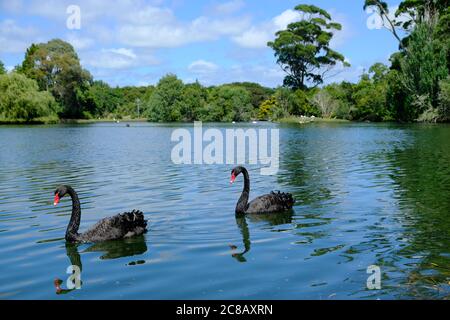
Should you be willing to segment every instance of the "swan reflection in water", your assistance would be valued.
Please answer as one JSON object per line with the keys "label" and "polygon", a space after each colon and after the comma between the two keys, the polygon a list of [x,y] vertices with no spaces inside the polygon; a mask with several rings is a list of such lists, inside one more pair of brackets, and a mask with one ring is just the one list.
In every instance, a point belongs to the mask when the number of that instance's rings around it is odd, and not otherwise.
{"label": "swan reflection in water", "polygon": [[[233,252],[231,256],[239,262],[246,262],[245,254],[250,251],[251,246],[250,233],[247,221],[247,219],[254,223],[260,222],[264,222],[271,226],[275,226],[284,224],[288,224],[292,223],[293,212],[291,209],[290,211],[274,214],[273,213],[267,214],[258,214],[236,215],[236,223],[240,231],[242,238],[244,250],[240,252]],[[231,244],[230,247],[233,251],[237,250],[237,246]]]}
{"label": "swan reflection in water", "polygon": [[[125,257],[140,255],[147,251],[147,247],[144,235],[121,240],[117,240],[94,243],[80,253],[97,252],[103,253],[100,257],[101,260],[115,259]],[[72,243],[66,242],[65,246],[66,254],[70,261],[71,268],[66,270],[71,270],[72,274],[70,277],[73,284],[70,288],[64,289],[60,286],[64,283],[61,279],[57,278],[54,281],[54,285],[56,290],[56,294],[66,294],[76,289],[75,282],[75,277],[81,278],[82,268],[82,261],[78,247],[86,245],[84,244]],[[144,260],[130,261],[127,265],[133,265],[146,263]],[[76,271],[80,274],[75,275]]]}

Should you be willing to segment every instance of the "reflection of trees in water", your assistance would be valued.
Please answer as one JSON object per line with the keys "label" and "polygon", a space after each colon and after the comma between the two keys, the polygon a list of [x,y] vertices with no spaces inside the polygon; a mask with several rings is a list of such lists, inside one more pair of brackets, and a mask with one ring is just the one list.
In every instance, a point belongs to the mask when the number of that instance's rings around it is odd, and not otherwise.
{"label": "reflection of trees in water", "polygon": [[395,253],[407,259],[420,260],[409,273],[405,284],[410,295],[416,297],[450,297],[449,285],[450,275],[450,147],[450,129],[439,126],[429,128],[421,128],[415,132],[415,140],[413,145],[403,150],[397,150],[387,155],[394,172],[391,177],[395,184],[395,193],[401,213],[399,220],[404,229],[404,237],[407,241],[405,246]]}
{"label": "reflection of trees in water", "polygon": [[[98,252],[105,253],[99,258],[103,260],[134,256],[143,254],[147,251],[147,247],[144,235],[125,239],[101,242],[92,244],[86,249],[82,251],[82,253],[89,252]],[[82,244],[70,243],[66,243],[65,246],[66,250],[66,254],[70,261],[70,265],[79,267],[81,273],[82,271],[82,262],[78,247],[83,245]],[[65,289],[61,288],[63,281],[57,278],[54,281],[57,294],[66,294],[76,289]],[[146,261],[140,260],[128,262],[128,265],[142,264]]]}
{"label": "reflection of trees in water", "polygon": [[[272,214],[261,214],[237,215],[236,218],[236,223],[241,233],[244,250],[240,252],[232,253],[232,257],[241,262],[246,262],[245,254],[250,251],[251,247],[251,243],[249,227],[247,221],[247,219],[253,223],[261,222],[265,222],[270,226],[276,226],[278,225],[292,223],[293,212],[292,210],[287,212]],[[231,245],[231,250],[236,250],[238,246]]]}
{"label": "reflection of trees in water", "polygon": [[283,139],[281,139],[280,154],[280,163],[282,171],[277,175],[279,182],[288,186],[288,189],[283,191],[291,192],[294,196],[298,204],[312,204],[328,200],[332,198],[332,193],[329,187],[329,179],[334,178],[329,175],[330,170],[329,165],[332,165],[333,154],[337,144],[331,144],[331,140],[324,140],[320,143],[312,143],[308,138],[306,131],[299,131],[298,126],[294,126],[296,130],[291,129],[283,130]]}

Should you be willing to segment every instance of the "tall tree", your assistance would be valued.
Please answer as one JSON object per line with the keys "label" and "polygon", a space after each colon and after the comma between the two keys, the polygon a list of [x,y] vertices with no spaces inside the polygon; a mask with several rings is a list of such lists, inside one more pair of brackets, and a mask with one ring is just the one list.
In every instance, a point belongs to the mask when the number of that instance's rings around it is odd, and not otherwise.
{"label": "tall tree", "polygon": [[81,67],[79,59],[72,45],[59,39],[54,39],[46,43],[32,44],[28,49],[23,62],[18,71],[37,81],[40,89],[50,91],[58,102],[63,106],[63,111],[62,115],[65,117],[80,117],[82,114],[82,108],[77,99],[80,90],[84,90],[91,79],[91,75]]}
{"label": "tall tree", "polygon": [[[401,60],[401,68],[403,76],[403,83],[411,99],[411,103],[414,108],[412,115],[415,118],[407,120],[413,120],[428,109],[438,105],[439,91],[439,82],[448,76],[448,72],[446,60],[446,52],[441,43],[434,40],[432,27],[426,23],[420,23],[415,28],[408,42],[408,50],[403,60]],[[424,102],[419,104],[420,100]]]}
{"label": "tall tree", "polygon": [[178,121],[182,120],[181,107],[184,85],[182,81],[172,74],[169,74],[160,79],[147,104],[147,114],[150,121],[159,122],[163,122]]}
{"label": "tall tree", "polygon": [[340,24],[332,21],[330,14],[324,10],[312,5],[298,5],[294,9],[302,14],[302,20],[289,24],[286,30],[277,31],[275,41],[268,42],[268,46],[272,48],[278,63],[287,74],[284,80],[284,85],[288,86],[295,89],[306,89],[308,84],[316,86],[322,83],[327,73],[338,63],[348,66],[343,55],[335,51],[330,48],[330,42],[334,35],[333,31],[338,31],[342,28]]}

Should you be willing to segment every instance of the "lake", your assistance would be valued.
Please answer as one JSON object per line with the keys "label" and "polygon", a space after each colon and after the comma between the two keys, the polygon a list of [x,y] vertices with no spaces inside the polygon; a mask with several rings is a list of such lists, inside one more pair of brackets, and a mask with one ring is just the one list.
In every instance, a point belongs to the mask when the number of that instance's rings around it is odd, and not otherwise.
{"label": "lake", "polygon": [[[232,165],[176,165],[171,162],[171,151],[175,143],[170,140],[172,131],[180,127],[192,130],[192,124],[167,124],[131,123],[129,128],[123,122],[79,125],[0,126],[0,299],[442,299],[450,297],[450,125],[410,125],[355,123],[293,125],[264,123],[254,124],[208,124],[203,127],[230,128],[278,128],[280,135],[280,163],[277,175],[260,175],[260,165],[247,165],[251,180],[250,198],[275,190],[291,192],[297,200],[293,211],[279,215],[235,217],[234,209],[244,183],[241,175],[232,186],[229,182]],[[70,197],[62,199],[59,206],[53,206],[53,192],[59,184],[70,184],[79,193],[82,209],[81,232],[101,218],[136,208],[143,211],[149,221],[149,232],[143,236],[117,241],[93,244],[66,245],[64,235],[71,211]],[[81,289],[67,290],[67,269],[71,264],[81,268]],[[368,290],[368,266],[378,266],[381,273],[380,289]],[[62,279],[62,290],[57,294],[54,283],[55,278]]]}

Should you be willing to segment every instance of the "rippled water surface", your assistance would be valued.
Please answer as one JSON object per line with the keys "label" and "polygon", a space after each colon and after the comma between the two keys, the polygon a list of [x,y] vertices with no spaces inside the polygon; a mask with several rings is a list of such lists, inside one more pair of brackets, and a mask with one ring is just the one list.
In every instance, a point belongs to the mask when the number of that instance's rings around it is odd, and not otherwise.
{"label": "rippled water surface", "polygon": [[[248,298],[265,299],[417,299],[450,297],[450,126],[405,126],[386,124],[334,124],[286,125],[260,124],[256,127],[280,128],[280,170],[273,176],[260,176],[260,165],[248,165],[251,181],[251,197],[273,190],[290,191],[298,201],[291,214],[235,218],[234,208],[242,187],[242,176],[229,186],[230,165],[175,165],[169,160],[174,143],[170,141],[171,131],[180,126],[192,129],[192,125],[171,125],[105,123],[101,124],[69,126],[0,126],[0,299],[86,299],[90,298],[137,299],[230,299]],[[64,235],[71,211],[70,199],[63,198],[60,206],[53,207],[53,190],[61,183],[72,185],[80,197],[82,208],[81,232],[101,218],[135,208],[141,209],[149,220],[150,231],[142,237],[96,244],[66,245]],[[56,295],[54,279],[59,278],[66,289],[67,269],[71,264],[81,266],[82,286],[80,290],[65,290]],[[366,286],[369,265],[379,265],[382,274],[380,290],[368,290]],[[223,130],[232,125],[212,125]],[[241,124],[241,128],[251,128],[254,124]]]}

